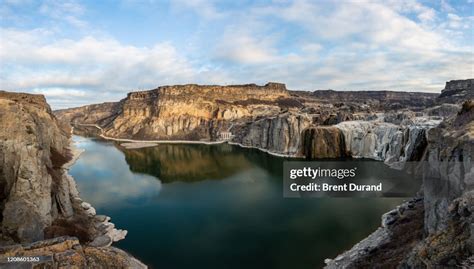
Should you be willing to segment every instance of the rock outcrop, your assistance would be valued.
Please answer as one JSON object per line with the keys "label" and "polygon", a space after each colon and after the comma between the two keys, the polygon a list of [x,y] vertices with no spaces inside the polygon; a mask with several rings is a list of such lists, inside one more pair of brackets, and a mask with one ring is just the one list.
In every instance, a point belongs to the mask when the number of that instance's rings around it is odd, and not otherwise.
{"label": "rock outcrop", "polygon": [[384,161],[387,164],[395,168],[403,168],[404,163],[411,161],[419,161],[423,154],[427,143],[425,134],[427,130],[439,124],[440,120],[432,120],[425,118],[419,119],[412,119],[409,124],[403,124],[397,125],[385,122],[371,121],[351,121],[343,122],[335,126],[341,130],[344,136],[344,140],[346,147],[346,151],[349,156],[360,158],[367,158]]}
{"label": "rock outcrop", "polygon": [[305,114],[293,113],[283,113],[276,116],[265,118],[233,127],[232,132],[236,134],[232,142],[235,142],[246,147],[251,147],[269,150],[273,153],[285,155],[297,155],[301,147],[301,134],[305,128],[309,127],[312,122],[312,118]]}
{"label": "rock outcrop", "polygon": [[124,251],[114,247],[99,248],[81,245],[80,241],[74,237],[63,236],[55,238],[32,243],[17,244],[8,246],[0,247],[0,257],[38,257],[40,260],[29,263],[23,262],[19,262],[7,264],[0,264],[6,268],[17,268],[21,264],[26,265],[22,268],[30,268],[26,266],[30,263],[32,268],[123,268],[147,268],[142,263]]}
{"label": "rock outcrop", "polygon": [[315,127],[304,129],[302,136],[303,142],[302,151],[302,155],[306,157],[311,159],[322,158],[342,158],[347,156],[347,153],[344,136],[343,132],[339,128],[332,126],[323,126],[319,127]]}
{"label": "rock outcrop", "polygon": [[[299,106],[298,102],[292,100],[284,84],[274,83],[269,83],[264,86],[258,86],[254,84],[223,86],[203,86],[191,84],[187,85],[165,86],[153,90],[128,93],[126,98],[115,104],[88,106],[74,109],[62,110],[55,112],[57,116],[68,122],[75,123],[93,123],[103,127],[104,135],[117,138],[127,138],[151,140],[170,140],[177,139],[210,141],[218,139],[220,131],[225,131],[231,126],[230,122],[242,120],[244,121],[276,114],[284,107]],[[102,113],[108,109],[110,113]]]}
{"label": "rock outcrop", "polygon": [[[427,145],[420,166],[423,172],[423,187],[420,192],[421,198],[414,201],[421,201],[420,205],[404,204],[393,212],[389,212],[382,217],[382,227],[350,250],[340,255],[333,260],[327,260],[327,268],[357,268],[366,267],[375,262],[383,267],[412,268],[440,268],[453,267],[472,268],[474,264],[474,127],[474,100],[467,100],[456,115],[445,120],[437,126],[426,130]],[[409,213],[416,207],[420,207],[421,212],[414,215]],[[415,224],[406,226],[407,221]],[[410,229],[410,237],[405,233]]]}
{"label": "rock outcrop", "polygon": [[427,116],[417,117],[414,116],[405,118],[396,124],[385,122],[384,118],[368,121],[345,121],[330,127],[326,126],[318,126],[309,128],[304,131],[302,135],[303,139],[301,151],[303,156],[310,158],[341,158],[345,157],[364,158],[383,161],[387,164],[394,168],[402,169],[406,162],[417,161],[421,160],[427,144],[426,137],[426,131],[440,123],[439,117],[431,117]]}
{"label": "rock outcrop", "polygon": [[86,124],[98,124],[104,126],[109,124],[122,112],[121,108],[122,102],[109,102],[107,103],[87,105],[82,107],[80,107],[60,110],[53,112],[58,116],[63,119],[67,119],[67,122],[73,123],[78,122]]}
{"label": "rock outcrop", "polygon": [[395,209],[383,215],[381,225],[378,229],[366,238],[352,247],[351,249],[333,259],[325,259],[327,269],[350,268],[373,268],[374,266],[378,268],[400,268],[400,266],[409,254],[411,250],[423,237],[423,200],[420,198],[413,198]]}
{"label": "rock outcrop", "polygon": [[286,155],[300,155],[302,145],[301,136],[303,130],[309,127],[320,125],[331,125],[350,120],[372,120],[376,118],[375,111],[385,111],[388,102],[397,103],[405,107],[413,105],[420,109],[433,103],[436,95],[420,93],[396,92],[319,92],[315,93],[289,92],[284,84],[269,83],[264,86],[258,86],[254,84],[227,86],[207,86],[193,85],[164,86],[153,90],[128,93],[127,98],[115,103],[106,103],[56,111],[55,113],[64,123],[96,124],[102,128],[102,134],[107,137],[142,140],[170,140],[219,141],[221,132],[232,132],[232,142],[245,146],[260,148],[274,153]]}
{"label": "rock outcrop", "polygon": [[[19,243],[32,244],[25,247],[6,247],[14,252],[0,252],[0,257],[4,257],[25,252],[33,255],[37,250],[28,251],[48,242],[42,240],[65,236],[75,236],[79,242],[85,246],[96,247],[104,247],[103,251],[110,251],[106,248],[114,242],[124,238],[126,231],[116,229],[106,216],[96,216],[95,209],[89,204],[81,200],[73,178],[66,171],[77,155],[75,149],[70,147],[70,139],[68,131],[62,129],[43,96],[17,93],[0,92],[0,209],[2,213],[1,226],[0,245],[6,246]],[[46,251],[52,255],[57,247],[47,247]],[[72,254],[68,249],[64,249],[64,255]],[[57,258],[59,268],[65,268]],[[126,261],[129,256],[123,256]]]}
{"label": "rock outcrop", "polygon": [[306,99],[312,99],[324,103],[330,103],[335,104],[348,103],[358,105],[363,105],[386,111],[391,110],[409,107],[413,109],[422,109],[431,106],[435,103],[436,93],[407,92],[387,91],[345,91],[323,90],[317,90],[313,92],[303,92],[299,91],[294,93],[296,96],[300,96]]}
{"label": "rock outcrop", "polygon": [[443,122],[439,127],[429,130],[427,136],[429,142],[425,157],[424,178],[423,187],[425,210],[425,231],[428,235],[420,245],[415,249],[411,262],[415,264],[423,264],[429,267],[441,264],[446,266],[457,265],[469,255],[474,255],[474,99],[465,102],[457,115]]}
{"label": "rock outcrop", "polygon": [[53,220],[59,217],[71,217],[73,213],[72,199],[77,195],[74,184],[67,175],[62,167],[69,159],[71,154],[68,149],[69,143],[67,134],[60,129],[43,96],[38,95],[16,94],[0,92],[0,178],[2,222],[2,233],[23,242],[30,242],[44,239],[43,230],[52,224]]}
{"label": "rock outcrop", "polygon": [[464,80],[452,80],[446,83],[446,85],[437,99],[437,103],[461,103],[466,100],[474,99],[474,79],[468,79]]}

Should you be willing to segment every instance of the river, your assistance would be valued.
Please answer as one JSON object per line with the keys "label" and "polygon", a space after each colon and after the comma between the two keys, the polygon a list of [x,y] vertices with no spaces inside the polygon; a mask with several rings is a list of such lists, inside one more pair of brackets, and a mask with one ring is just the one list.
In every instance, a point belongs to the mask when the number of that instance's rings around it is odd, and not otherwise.
{"label": "river", "polygon": [[[71,168],[69,173],[75,178],[82,198],[93,205],[99,214],[109,215],[117,228],[129,230],[127,237],[115,245],[129,252],[152,268],[318,268],[324,266],[324,258],[333,258],[374,231],[380,225],[380,215],[404,201],[399,198],[283,198],[282,183],[282,167],[284,158],[275,157],[255,149],[246,149],[226,144],[208,145],[164,144],[155,147],[138,149],[124,149],[116,143],[97,139],[74,136],[76,147],[86,150]],[[365,163],[357,160],[349,160],[360,166]]]}

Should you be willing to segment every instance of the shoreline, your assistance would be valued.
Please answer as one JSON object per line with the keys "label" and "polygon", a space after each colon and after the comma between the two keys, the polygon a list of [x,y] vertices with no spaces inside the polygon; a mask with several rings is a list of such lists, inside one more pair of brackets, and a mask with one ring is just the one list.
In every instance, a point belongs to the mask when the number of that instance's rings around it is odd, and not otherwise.
{"label": "shoreline", "polygon": [[303,156],[299,156],[295,155],[278,153],[272,152],[270,150],[252,146],[247,146],[240,143],[228,141],[226,141],[227,143],[231,145],[235,145],[245,148],[257,149],[273,156],[285,158],[290,158],[301,159],[306,158]]}
{"label": "shoreline", "polygon": [[[99,136],[105,139],[110,140],[121,142],[129,142],[127,143],[119,144],[127,149],[135,149],[158,146],[160,144],[194,144],[215,145],[227,143],[231,145],[235,145],[239,146],[243,148],[248,148],[257,149],[273,156],[285,158],[292,158],[301,159],[305,156],[299,156],[295,155],[278,153],[270,151],[270,150],[252,146],[247,146],[237,142],[233,142],[228,140],[216,141],[204,141],[182,140],[140,140],[120,138],[115,138],[106,136],[101,133]],[[84,126],[94,127],[98,129],[103,132],[102,128],[96,124],[82,124],[76,123],[77,125]],[[140,145],[132,145],[135,143]]]}
{"label": "shoreline", "polygon": [[110,222],[111,218],[105,215],[97,215],[96,209],[91,204],[86,202],[82,199],[79,191],[77,187],[77,183],[74,177],[69,174],[69,170],[79,158],[86,150],[77,147],[73,138],[73,126],[71,129],[71,135],[69,138],[69,149],[72,154],[72,156],[70,160],[62,166],[63,174],[68,182],[71,199],[75,213],[73,214],[85,215],[89,221],[89,225],[96,227],[102,227],[106,229],[93,236],[90,242],[87,243],[88,246],[101,247],[110,247],[113,243],[124,239],[128,232],[127,230],[117,229],[114,224]]}
{"label": "shoreline", "polygon": [[71,127],[70,136],[68,140],[69,140],[69,146],[68,148],[71,154],[71,159],[62,166],[63,169],[67,170],[77,161],[80,156],[80,155],[86,150],[77,148],[74,143],[73,136],[74,127],[72,125]]}

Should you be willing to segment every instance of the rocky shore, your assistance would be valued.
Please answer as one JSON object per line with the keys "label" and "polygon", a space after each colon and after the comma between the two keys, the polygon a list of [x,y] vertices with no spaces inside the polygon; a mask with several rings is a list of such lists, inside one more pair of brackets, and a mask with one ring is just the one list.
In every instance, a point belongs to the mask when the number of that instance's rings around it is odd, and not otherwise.
{"label": "rocky shore", "polygon": [[473,79],[448,81],[441,94],[384,91],[346,92],[324,91],[306,92],[288,91],[284,84],[270,83],[264,86],[253,85],[213,86],[185,85],[159,87],[153,90],[131,93],[119,102],[55,111],[56,116],[66,125],[95,124],[103,130],[102,135],[112,139],[138,141],[170,141],[175,140],[199,143],[227,142],[245,147],[254,147],[279,156],[287,156],[312,158],[367,158],[379,160],[396,169],[406,169],[406,165],[416,162],[415,171],[423,172],[424,180],[419,196],[383,216],[381,228],[350,250],[327,262],[328,268],[363,268],[375,263],[382,266],[408,268],[426,268],[457,266],[472,266],[474,224],[472,220],[474,175],[473,158],[474,129],[473,106]]}
{"label": "rocky shore", "polygon": [[107,268],[129,264],[133,264],[135,268],[147,268],[145,266],[126,253],[110,246],[113,242],[123,239],[127,232],[115,228],[109,217],[97,215],[94,208],[80,198],[74,180],[68,173],[68,169],[81,153],[71,145],[70,130],[60,125],[43,96],[27,94],[0,92],[0,177],[1,201],[0,208],[2,212],[0,246],[0,255],[2,266],[14,266],[19,264],[8,264],[5,258],[15,256],[34,256],[43,257],[34,264],[39,267],[64,268]]}
{"label": "rocky shore", "polygon": [[470,268],[474,266],[473,260],[474,246],[474,153],[474,100],[469,100],[464,102],[461,109],[456,115],[445,120],[439,125],[427,131],[427,146],[420,164],[423,172],[423,186],[419,197],[404,204],[382,216],[382,227],[348,251],[332,259],[326,261],[328,268],[357,268],[366,267],[375,262],[383,267],[414,268]]}

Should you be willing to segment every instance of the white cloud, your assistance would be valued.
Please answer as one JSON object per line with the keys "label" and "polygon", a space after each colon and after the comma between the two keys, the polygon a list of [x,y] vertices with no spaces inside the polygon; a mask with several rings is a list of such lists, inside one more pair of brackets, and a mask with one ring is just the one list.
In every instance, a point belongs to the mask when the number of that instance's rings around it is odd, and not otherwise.
{"label": "white cloud", "polygon": [[232,61],[243,64],[252,64],[270,62],[276,58],[274,49],[271,46],[270,41],[263,39],[258,39],[251,35],[244,33],[239,33],[231,32],[233,33],[223,35],[222,41],[216,48],[216,57],[219,59]]}
{"label": "white cloud", "polygon": [[[124,93],[133,89],[141,88],[148,89],[162,84],[189,83],[195,80],[198,73],[187,59],[180,55],[178,51],[169,43],[158,43],[151,47],[140,47],[122,44],[115,39],[98,39],[90,36],[75,40],[50,38],[50,34],[47,30],[38,29],[27,31],[23,31],[8,29],[1,29],[2,42],[0,42],[0,62],[2,63],[0,71],[0,87],[5,90],[18,91],[38,91],[32,89],[41,89],[47,97],[55,97],[66,90],[57,91],[60,89],[71,89],[72,94],[78,89],[85,89],[89,91],[116,91]],[[70,97],[79,97],[76,93]]]}
{"label": "white cloud", "polygon": [[[66,39],[62,29],[51,27],[23,30],[5,27],[0,29],[0,88],[7,90],[19,90],[45,94],[54,107],[61,107],[120,99],[133,89],[147,89],[166,84],[198,83],[209,84],[260,83],[275,81],[286,82],[289,88],[309,90],[329,88],[351,90],[374,89],[439,91],[446,80],[473,77],[472,17],[464,17],[451,7],[451,12],[442,12],[412,0],[365,1],[337,3],[297,0],[291,2],[277,1],[267,5],[257,4],[236,9],[219,7],[214,1],[177,1],[172,1],[172,9],[187,12],[191,11],[200,16],[198,31],[192,38],[194,54],[177,47],[175,43],[162,41],[145,46],[132,45],[105,34],[98,34],[91,23],[84,21],[85,7],[73,1],[48,1],[39,7],[42,14],[54,20],[64,21],[71,27],[89,29]],[[151,0],[147,3],[140,1],[143,9],[156,3]],[[207,28],[217,31],[209,35]],[[444,10],[449,9],[444,2]]]}
{"label": "white cloud", "polygon": [[35,88],[31,90],[33,93],[46,95],[47,96],[51,98],[59,98],[80,97],[84,97],[87,95],[86,91],[82,90],[69,89],[61,88],[49,88],[41,89]]}
{"label": "white cloud", "polygon": [[[240,64],[260,64],[242,75],[248,79],[277,80],[286,82],[293,88],[314,89],[318,88],[355,89],[427,90],[439,91],[446,80],[472,77],[472,46],[458,45],[449,35],[430,24],[438,20],[436,11],[414,1],[395,1],[389,3],[373,1],[349,2],[339,5],[322,5],[316,2],[306,1],[296,1],[278,5],[254,8],[250,13],[253,19],[260,23],[270,18],[281,18],[289,22],[298,24],[309,32],[308,40],[315,39],[319,41],[312,51],[305,42],[300,45],[302,53],[291,57],[283,57],[276,47],[277,41],[267,42],[265,28],[251,27],[244,23],[242,29],[252,29],[251,36],[245,36],[247,43],[238,40],[244,36],[237,30],[232,28],[230,32],[235,34],[235,39],[223,38],[223,44],[233,44],[232,48],[241,54],[233,53],[241,57],[228,57]],[[410,14],[418,18],[418,22],[402,14]],[[327,47],[318,46],[320,42],[331,44]],[[264,60],[254,62],[246,58]],[[255,42],[259,38],[264,41]],[[451,21],[456,18],[452,16]]]}

